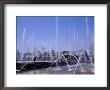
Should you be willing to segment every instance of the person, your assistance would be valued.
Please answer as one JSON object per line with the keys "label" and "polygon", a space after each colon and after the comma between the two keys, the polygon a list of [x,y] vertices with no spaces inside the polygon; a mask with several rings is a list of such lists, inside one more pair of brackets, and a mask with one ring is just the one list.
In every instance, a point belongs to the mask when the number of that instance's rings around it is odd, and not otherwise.
{"label": "person", "polygon": [[35,55],[33,59],[34,59],[34,63],[35,62],[37,57]]}

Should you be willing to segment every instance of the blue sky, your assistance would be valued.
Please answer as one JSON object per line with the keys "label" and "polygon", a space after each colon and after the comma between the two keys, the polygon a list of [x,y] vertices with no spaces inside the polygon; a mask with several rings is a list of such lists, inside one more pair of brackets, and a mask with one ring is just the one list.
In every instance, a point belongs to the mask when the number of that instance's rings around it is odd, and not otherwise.
{"label": "blue sky", "polygon": [[[56,50],[55,42],[56,38],[56,16],[17,16],[16,19],[16,23],[17,45],[17,49],[22,50],[22,51],[28,49],[37,48],[35,49],[40,50],[42,46],[45,47],[46,50],[53,48]],[[88,23],[88,37],[87,34],[87,29],[86,16],[58,16],[58,49],[59,51],[68,50],[73,49],[71,50],[78,49],[87,49],[94,41],[94,16],[89,16],[87,17]]]}

